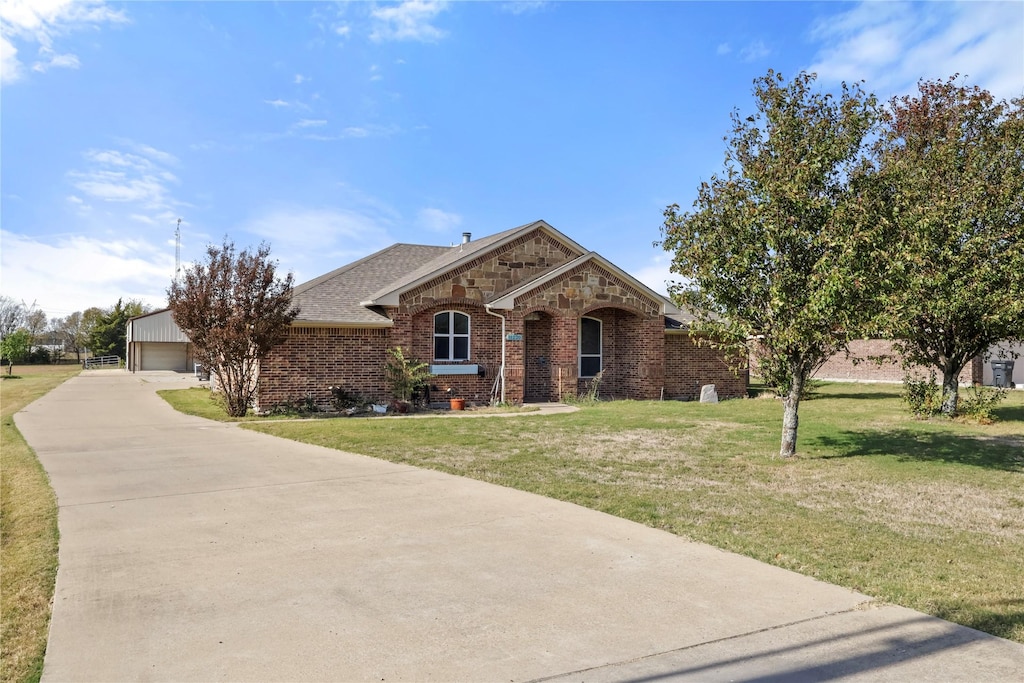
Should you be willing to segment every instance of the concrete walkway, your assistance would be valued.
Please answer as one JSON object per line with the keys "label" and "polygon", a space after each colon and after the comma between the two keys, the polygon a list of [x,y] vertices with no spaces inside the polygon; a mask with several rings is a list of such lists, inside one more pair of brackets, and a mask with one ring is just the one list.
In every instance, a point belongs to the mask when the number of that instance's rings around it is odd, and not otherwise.
{"label": "concrete walkway", "polygon": [[59,501],[60,559],[44,681],[499,681],[824,680],[1006,681],[1024,678],[1024,647],[902,608],[875,605],[863,595],[574,505],[452,476],[292,442],[173,412],[154,391],[190,383],[174,376],[147,376],[108,371],[83,373],[17,414],[16,423],[50,474]]}

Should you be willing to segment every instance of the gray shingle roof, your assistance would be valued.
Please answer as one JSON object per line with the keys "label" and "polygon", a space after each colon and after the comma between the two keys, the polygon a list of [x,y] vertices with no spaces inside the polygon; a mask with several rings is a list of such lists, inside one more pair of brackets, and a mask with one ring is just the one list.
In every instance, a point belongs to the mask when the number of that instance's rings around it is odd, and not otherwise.
{"label": "gray shingle roof", "polygon": [[389,318],[359,304],[372,293],[418,268],[426,261],[431,261],[454,248],[409,244],[396,244],[295,287],[293,293],[294,301],[301,309],[296,323],[306,322],[344,324],[389,324]]}
{"label": "gray shingle roof", "polygon": [[[370,326],[390,324],[390,319],[377,308],[361,305],[406,289],[422,280],[429,279],[459,264],[539,227],[554,233],[585,256],[584,250],[542,221],[537,221],[463,244],[447,247],[405,244],[396,244],[295,287],[293,293],[294,301],[301,309],[295,324],[345,325]],[[666,318],[667,327],[685,326],[692,316],[672,310]],[[547,274],[539,274],[534,280],[542,280]],[[525,283],[520,283],[517,288],[522,288]]]}

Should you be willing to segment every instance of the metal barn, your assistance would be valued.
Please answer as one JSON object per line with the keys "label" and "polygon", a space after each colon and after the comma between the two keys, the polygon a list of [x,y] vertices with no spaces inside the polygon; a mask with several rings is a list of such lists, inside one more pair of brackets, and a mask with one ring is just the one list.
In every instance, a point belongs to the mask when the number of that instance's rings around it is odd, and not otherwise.
{"label": "metal barn", "polygon": [[169,309],[165,309],[133,318],[128,321],[126,334],[127,348],[126,368],[131,372],[159,370],[185,372],[193,372],[192,346],[188,338],[176,324]]}

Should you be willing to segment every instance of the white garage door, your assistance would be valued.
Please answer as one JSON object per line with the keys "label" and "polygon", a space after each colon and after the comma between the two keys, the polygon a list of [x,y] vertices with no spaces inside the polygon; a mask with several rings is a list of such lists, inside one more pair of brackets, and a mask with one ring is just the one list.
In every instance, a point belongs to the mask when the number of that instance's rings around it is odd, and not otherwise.
{"label": "white garage door", "polygon": [[186,344],[182,343],[158,342],[145,342],[140,344],[140,367],[142,371],[163,370],[171,370],[181,372],[187,372]]}

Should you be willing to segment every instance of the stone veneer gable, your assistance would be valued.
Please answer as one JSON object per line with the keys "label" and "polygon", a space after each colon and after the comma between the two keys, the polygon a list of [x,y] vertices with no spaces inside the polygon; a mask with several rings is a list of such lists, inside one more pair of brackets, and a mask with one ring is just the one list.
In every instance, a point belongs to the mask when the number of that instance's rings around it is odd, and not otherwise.
{"label": "stone veneer gable", "polygon": [[400,298],[400,305],[415,309],[428,307],[442,300],[463,299],[484,304],[496,295],[509,290],[521,283],[581,255],[539,229],[527,233],[495,251],[488,252],[405,293]]}
{"label": "stone veneer gable", "polygon": [[645,316],[661,316],[661,304],[613,273],[591,260],[570,270],[557,279],[546,283],[541,287],[516,298],[516,308],[525,311],[551,309],[583,315],[592,310],[608,307],[627,308]]}

